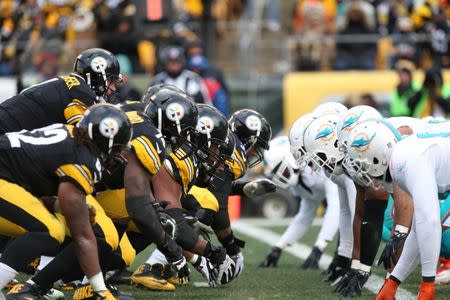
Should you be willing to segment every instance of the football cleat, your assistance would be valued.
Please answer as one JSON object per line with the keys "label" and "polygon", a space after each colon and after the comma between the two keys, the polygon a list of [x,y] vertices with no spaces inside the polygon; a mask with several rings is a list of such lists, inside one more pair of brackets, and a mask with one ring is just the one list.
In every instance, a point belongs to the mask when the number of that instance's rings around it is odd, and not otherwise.
{"label": "football cleat", "polygon": [[19,284],[21,283],[14,285],[7,294],[6,297],[7,300],[45,300],[45,299],[41,290],[37,285],[32,285],[28,283]]}
{"label": "football cleat", "polygon": [[103,291],[95,292],[89,284],[85,284],[78,287],[74,292],[73,296],[73,300],[112,300],[121,299],[114,296],[111,291],[107,290]]}
{"label": "football cleat", "polygon": [[436,299],[435,292],[435,283],[433,282],[421,282],[417,298],[417,300],[432,300]]}
{"label": "football cleat", "polygon": [[137,269],[130,278],[133,285],[140,287],[145,287],[151,290],[166,291],[175,291],[175,286],[171,283],[164,279],[163,274],[164,266],[161,264],[156,264],[152,265],[148,264],[144,264],[140,266]]}
{"label": "football cleat", "polygon": [[435,279],[436,284],[443,285],[449,284],[450,282],[450,259],[448,258],[441,258],[440,260],[441,264],[437,271]]}
{"label": "football cleat", "polygon": [[162,273],[162,277],[170,283],[176,286],[177,285],[188,285],[189,283],[189,279],[185,277],[185,279],[180,281],[178,274],[170,265],[165,265]]}
{"label": "football cleat", "polygon": [[125,285],[130,285],[131,283],[131,277],[133,274],[133,272],[132,272],[127,269],[121,269],[114,271],[114,273],[105,281],[110,284]]}
{"label": "football cleat", "polygon": [[65,299],[65,295],[61,291],[54,289],[50,289],[44,296],[45,299],[48,300],[61,300]]}
{"label": "football cleat", "polygon": [[395,295],[398,288],[398,284],[393,280],[391,279],[386,279],[386,280],[382,287],[378,293],[375,299],[378,300],[390,300],[395,299]]}
{"label": "football cleat", "polygon": [[19,281],[15,279],[12,279],[12,280],[8,282],[4,288],[5,289],[9,291],[10,290],[16,285],[19,284]]}

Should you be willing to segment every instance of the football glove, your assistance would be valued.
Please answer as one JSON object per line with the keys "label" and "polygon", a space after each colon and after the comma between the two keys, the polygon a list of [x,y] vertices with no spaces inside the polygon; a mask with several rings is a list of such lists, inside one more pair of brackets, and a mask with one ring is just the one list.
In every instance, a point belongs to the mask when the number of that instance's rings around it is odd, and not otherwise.
{"label": "football glove", "polygon": [[236,267],[233,277],[236,278],[241,274],[244,268],[244,257],[241,251],[235,255],[231,256],[232,259],[235,263],[235,267]]}
{"label": "football glove", "polygon": [[271,251],[266,257],[260,264],[259,267],[277,267],[278,261],[281,255],[282,251],[282,249],[278,247],[274,246]]}
{"label": "football glove", "polygon": [[318,263],[322,255],[322,251],[317,247],[314,247],[308,257],[302,265],[302,269],[318,269]]}
{"label": "football glove", "polygon": [[235,272],[235,264],[233,260],[227,255],[226,255],[225,259],[221,264],[217,266],[218,272],[216,283],[219,285],[223,285],[228,283],[234,278],[233,276]]}
{"label": "football glove", "polygon": [[184,257],[182,257],[182,258],[176,261],[172,262],[171,263],[172,266],[178,274],[178,278],[180,285],[185,285],[189,283],[189,276],[190,274],[188,266]]}
{"label": "football glove", "polygon": [[330,282],[333,286],[337,284],[342,277],[348,270],[350,267],[351,263],[351,259],[346,257],[342,256],[336,254],[333,259],[328,268],[324,273],[325,277],[326,275],[325,281]]}
{"label": "football glove", "polygon": [[277,190],[277,185],[270,180],[265,178],[263,179],[259,179],[251,181],[245,184],[243,188],[243,193],[244,191],[245,196],[250,197],[259,196],[267,193],[274,192]]}
{"label": "football glove", "polygon": [[364,285],[367,281],[370,276],[370,272],[368,272],[358,269],[350,269],[343,277],[341,281],[336,285],[335,291],[342,295],[342,296],[347,297],[361,296],[361,292]]}
{"label": "football glove", "polygon": [[384,249],[378,261],[378,265],[382,264],[387,271],[395,266],[403,248],[403,246],[408,235],[408,233],[402,232],[396,229],[393,234],[389,240],[386,244]]}
{"label": "football glove", "polygon": [[192,264],[197,271],[207,280],[208,284],[212,287],[216,287],[217,285],[217,271],[207,258],[201,256],[197,256],[197,258]]}
{"label": "football glove", "polygon": [[152,205],[159,218],[160,223],[163,228],[172,239],[176,239],[177,228],[175,219],[173,219],[170,215],[166,213],[164,209],[158,202],[154,202]]}

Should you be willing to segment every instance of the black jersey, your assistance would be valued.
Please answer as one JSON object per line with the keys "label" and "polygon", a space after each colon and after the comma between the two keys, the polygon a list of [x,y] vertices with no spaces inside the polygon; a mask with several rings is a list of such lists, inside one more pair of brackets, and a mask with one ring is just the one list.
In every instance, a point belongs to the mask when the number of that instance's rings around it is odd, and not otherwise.
{"label": "black jersey", "polygon": [[0,133],[12,132],[19,131],[23,129],[30,130],[47,126],[52,124],[59,123],[75,124],[79,121],[86,110],[96,102],[96,96],[83,79],[77,75],[72,74],[68,76],[60,76],[32,86],[24,90],[19,94],[0,103]]}
{"label": "black jersey", "polygon": [[84,193],[89,194],[93,192],[94,184],[101,176],[101,162],[85,145],[77,145],[72,134],[73,126],[61,124],[54,124],[43,128],[30,131],[13,132],[0,136],[0,178],[19,185],[37,197],[57,195],[58,186],[61,181],[69,181],[73,183]]}
{"label": "black jersey", "polygon": [[[154,125],[151,120],[142,113],[138,111],[134,110],[135,106],[131,105],[120,105],[121,109],[124,110],[132,125],[133,135],[131,141],[131,149],[135,154],[141,164],[150,175],[156,174],[159,170],[165,158],[165,142],[161,133]],[[98,187],[101,191],[106,188],[113,189],[119,189],[124,187],[123,185],[124,165],[108,175],[105,175],[102,181],[104,188],[99,183]]]}
{"label": "black jersey", "polygon": [[232,160],[227,160],[226,162],[227,164],[231,169],[234,174],[234,179],[236,180],[244,176],[247,171],[248,166],[247,165],[247,158],[245,149],[242,143],[235,133],[230,131],[229,136],[230,139],[234,139],[235,143],[235,148],[232,155]]}
{"label": "black jersey", "polygon": [[181,147],[176,150],[177,153],[172,152],[169,154],[164,162],[164,166],[174,180],[180,184],[185,194],[188,193],[189,190],[195,183],[199,174],[197,158],[195,154],[193,154],[186,156],[186,150]]}

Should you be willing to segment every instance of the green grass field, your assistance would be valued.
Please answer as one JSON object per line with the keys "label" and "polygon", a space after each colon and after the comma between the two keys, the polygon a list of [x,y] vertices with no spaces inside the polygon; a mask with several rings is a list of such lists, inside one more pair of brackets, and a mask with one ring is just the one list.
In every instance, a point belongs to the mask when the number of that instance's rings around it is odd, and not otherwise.
{"label": "green grass field", "polygon": [[[338,296],[329,285],[323,282],[322,270],[306,271],[299,269],[302,260],[286,252],[281,257],[278,268],[263,269],[258,266],[272,246],[257,239],[241,234],[236,229],[235,234],[246,241],[246,246],[244,250],[245,262],[245,269],[241,276],[227,285],[218,288],[200,287],[195,287],[194,283],[203,281],[202,277],[191,267],[191,282],[189,286],[180,287],[174,292],[155,292],[128,286],[120,286],[121,290],[132,292],[136,299],[266,299],[338,299]],[[401,287],[416,295],[421,272],[417,269]],[[320,227],[314,226],[300,242],[309,246],[313,245]],[[437,299],[450,299],[450,286],[437,286]],[[149,247],[146,251],[138,256],[132,268],[134,268],[145,259],[147,255],[153,248]],[[274,233],[280,234],[285,230],[284,226],[276,227],[262,227]],[[365,288],[361,299],[374,299],[375,295]],[[327,247],[326,254],[332,256],[337,242],[333,242]],[[384,278],[384,269],[375,266],[372,272]],[[66,298],[70,299],[69,293]]]}

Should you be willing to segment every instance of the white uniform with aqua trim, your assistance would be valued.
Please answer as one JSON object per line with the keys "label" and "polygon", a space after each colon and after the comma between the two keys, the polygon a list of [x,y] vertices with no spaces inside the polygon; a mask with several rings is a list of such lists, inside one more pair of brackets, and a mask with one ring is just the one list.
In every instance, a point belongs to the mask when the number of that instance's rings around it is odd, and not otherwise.
{"label": "white uniform with aqua trim", "polygon": [[328,179],[322,174],[318,174],[313,171],[311,167],[307,166],[300,174],[299,184],[293,187],[294,192],[302,199],[302,201],[298,212],[276,245],[278,247],[282,249],[289,245],[293,244],[305,234],[312,224],[322,200],[326,199],[327,203],[327,209],[323,219],[323,223],[317,238],[315,246],[318,246],[323,252],[323,241],[332,241],[339,225],[339,208],[338,189],[335,183]]}
{"label": "white uniform with aqua trim", "polygon": [[400,259],[392,273],[397,278],[402,281],[407,277],[421,259],[422,276],[435,276],[440,249],[441,231],[440,212],[438,194],[450,191],[450,138],[440,137],[431,137],[434,135],[419,134],[422,138],[416,135],[405,138],[394,146],[389,166],[392,178],[404,190],[412,196],[414,207],[414,213],[412,226],[408,237],[405,243],[403,252]]}

